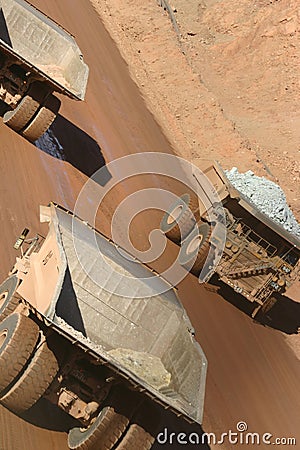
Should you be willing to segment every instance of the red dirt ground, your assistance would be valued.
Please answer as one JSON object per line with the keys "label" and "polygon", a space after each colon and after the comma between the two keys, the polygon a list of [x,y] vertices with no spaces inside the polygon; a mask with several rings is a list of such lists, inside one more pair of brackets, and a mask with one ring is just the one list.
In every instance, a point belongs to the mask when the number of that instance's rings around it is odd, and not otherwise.
{"label": "red dirt ground", "polygon": [[[266,150],[259,159],[251,135],[255,128],[242,115],[240,98],[230,103],[230,97],[221,88],[220,75],[233,90],[235,76],[227,60],[228,78],[219,74],[209,78],[209,63],[201,75],[204,81],[200,82],[194,65],[187,61],[178,48],[169,20],[155,2],[110,1],[110,17],[105,2],[97,5],[111,34],[119,43],[123,56],[128,60],[128,66],[90,3],[77,0],[34,0],[33,3],[73,33],[90,68],[90,76],[85,103],[76,103],[64,98],[60,115],[53,128],[67,155],[67,161],[61,161],[46,154],[1,124],[1,181],[0,185],[2,230],[1,234],[2,254],[0,265],[1,277],[5,277],[15,258],[12,246],[17,235],[26,224],[33,230],[45,231],[38,223],[38,205],[54,200],[72,210],[78,194],[92,168],[127,154],[143,151],[175,152],[189,158],[196,155],[219,158],[226,166],[237,165],[243,170],[250,168],[260,174],[266,174],[265,165],[280,179],[282,170],[276,171],[267,157],[268,151],[274,152],[274,161],[280,161],[282,146],[278,139],[278,153],[271,138],[255,137],[260,153],[263,146]],[[255,324],[244,314],[217,294],[208,291],[189,275],[180,286],[179,293],[190,315],[198,339],[209,361],[203,427],[204,431],[219,433],[236,429],[237,421],[246,420],[250,431],[261,433],[270,432],[276,437],[296,437],[299,443],[300,399],[299,387],[300,363],[283,333]],[[1,408],[0,417],[2,428],[0,448],[4,450],[66,450],[66,436],[62,433],[42,430],[30,425]],[[216,25],[220,9],[213,14],[208,9],[202,27],[223,27],[218,33],[227,35],[228,23]],[[291,139],[284,161],[299,163]],[[289,185],[287,168],[283,167],[282,186],[291,190],[295,185],[293,180]],[[139,245],[144,246],[146,226],[136,231]],[[169,419],[168,425],[180,431],[189,428],[185,425]],[[103,212],[100,216],[102,230],[109,233],[108,220]],[[150,182],[137,179],[130,188],[135,190]],[[255,119],[259,122],[264,113],[254,105]],[[146,28],[147,24],[157,33],[154,41]],[[224,61],[217,52],[215,59],[218,69]],[[203,50],[200,57],[209,62],[211,54]],[[273,6],[277,8],[284,4],[292,6],[293,2],[282,1]],[[124,198],[124,191],[118,190],[114,199]],[[205,2],[219,8],[225,2]],[[186,44],[189,52],[195,51],[189,40]],[[142,54],[152,58],[152,66],[147,59],[141,59]],[[228,19],[231,29],[236,30],[233,21]],[[157,75],[164,80],[162,85],[157,82]],[[248,91],[245,87],[245,94],[238,93],[242,100]],[[182,27],[187,27],[185,20],[181,18]],[[210,52],[222,50],[210,47]],[[236,448],[227,444],[226,449]],[[287,109],[281,113],[286,117]]]}

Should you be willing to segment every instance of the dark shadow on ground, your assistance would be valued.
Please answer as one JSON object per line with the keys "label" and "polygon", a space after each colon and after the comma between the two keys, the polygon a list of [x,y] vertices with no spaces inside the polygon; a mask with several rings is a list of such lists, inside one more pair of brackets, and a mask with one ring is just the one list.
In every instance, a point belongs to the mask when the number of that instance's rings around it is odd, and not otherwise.
{"label": "dark shadow on ground", "polygon": [[[156,440],[151,450],[170,449],[168,450],[184,449],[193,449],[210,450],[211,448],[207,441],[209,439],[200,425],[187,423],[184,419],[177,418],[172,412],[164,411],[163,416],[160,420],[160,424],[156,432],[151,435],[156,436]],[[62,410],[51,403],[46,399],[41,399],[26,412],[19,417],[36,426],[53,431],[68,432],[71,428],[80,426],[79,422],[74,419]],[[133,422],[139,424],[139,419]],[[149,423],[149,417],[147,417],[147,423]]]}
{"label": "dark shadow on ground", "polygon": [[97,171],[102,168],[100,175],[95,180],[103,187],[111,179],[111,175],[106,167],[106,163],[98,143],[90,136],[82,130],[62,116],[58,115],[53,124],[45,134],[35,142],[35,145],[43,151],[58,159],[65,160],[82,173],[90,177]]}
{"label": "dark shadow on ground", "polygon": [[237,293],[231,288],[227,285],[219,280],[217,274],[213,275],[208,284],[208,289],[211,284],[215,288],[217,293],[225,300],[233,305],[242,311],[246,314],[251,316],[251,314],[254,308],[252,303],[248,301],[241,295]]}
{"label": "dark shadow on ground", "polygon": [[276,303],[273,307],[267,314],[265,320],[261,322],[268,326],[281,331],[287,334],[295,334],[299,333],[300,327],[300,303],[296,302],[288,297],[283,295],[279,295]]}
{"label": "dark shadow on ground", "polygon": [[38,427],[54,431],[67,432],[72,428],[78,425],[78,421],[69,415],[46,399],[42,398],[36,403],[27,411],[20,416],[24,420]]}
{"label": "dark shadow on ground", "polygon": [[[287,334],[296,334],[299,332],[300,324],[300,304],[285,296],[277,294],[277,301],[271,310],[265,315],[264,319],[255,320],[261,324],[281,331]],[[217,288],[217,293],[225,300],[233,305],[249,316],[250,316],[254,309],[254,305],[221,281],[220,282],[215,274],[208,284],[208,289],[210,284],[216,288]]]}

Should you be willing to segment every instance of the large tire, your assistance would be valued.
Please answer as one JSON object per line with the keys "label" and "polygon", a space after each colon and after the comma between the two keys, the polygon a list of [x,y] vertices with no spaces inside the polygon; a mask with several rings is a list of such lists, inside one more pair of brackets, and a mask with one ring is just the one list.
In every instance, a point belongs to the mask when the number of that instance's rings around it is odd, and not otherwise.
{"label": "large tire", "polygon": [[5,280],[0,286],[0,321],[3,320],[12,313],[13,313],[15,309],[19,304],[19,299],[15,295],[19,282],[18,278],[14,275]]}
{"label": "large tire", "polygon": [[32,119],[36,113],[46,97],[49,93],[49,89],[44,83],[40,82],[34,82],[29,88],[27,94],[22,98],[20,102],[15,109],[6,112],[3,117],[3,122],[12,129],[17,132],[21,131]]}
{"label": "large tire", "polygon": [[23,131],[22,134],[25,138],[32,142],[34,142],[45,133],[46,130],[48,129],[55,119],[61,104],[60,100],[56,97],[54,95],[50,95],[43,104],[38,111],[36,115]]}
{"label": "large tire", "polygon": [[40,399],[48,388],[58,372],[58,363],[52,351],[48,347],[43,337],[40,345],[37,349],[25,371],[22,375],[9,391],[0,399],[1,404],[17,414],[21,414],[27,410]]}
{"label": "large tire", "polygon": [[90,426],[85,429],[76,427],[70,430],[68,436],[68,444],[70,449],[75,450],[111,450],[118,442],[128,426],[131,418],[138,403],[138,401],[132,393],[128,392],[124,392],[120,389],[117,389],[113,394],[108,401],[108,405],[103,407],[103,408]]}
{"label": "large tire", "polygon": [[149,433],[142,427],[137,424],[132,424],[129,428],[121,442],[117,447],[116,450],[129,450],[133,449],[144,450],[150,450],[153,445],[155,441],[155,437]]}
{"label": "large tire", "polygon": [[13,313],[0,323],[0,393],[3,393],[17,377],[22,371],[27,362],[30,358],[36,346],[39,336],[39,328],[37,324],[27,317],[18,313]]}
{"label": "large tire", "polygon": [[[211,228],[209,224],[204,222],[199,222],[197,226],[187,237],[182,244],[181,250],[179,256],[179,263],[193,274],[199,276],[201,271],[204,266],[206,260],[210,249],[210,244]],[[191,267],[193,259],[195,261]]]}
{"label": "large tire", "polygon": [[199,219],[200,221],[199,212],[198,201],[197,197],[189,194],[185,194],[177,201],[176,201],[164,215],[161,222],[160,227],[167,237],[169,239],[176,243],[180,243],[192,230],[196,224]]}
{"label": "large tire", "polygon": [[154,444],[158,429],[161,419],[161,415],[159,411],[157,406],[152,404],[148,400],[142,404],[137,413],[131,422],[131,424],[122,440],[116,448],[116,450],[129,450],[133,449],[146,450],[150,450]]}

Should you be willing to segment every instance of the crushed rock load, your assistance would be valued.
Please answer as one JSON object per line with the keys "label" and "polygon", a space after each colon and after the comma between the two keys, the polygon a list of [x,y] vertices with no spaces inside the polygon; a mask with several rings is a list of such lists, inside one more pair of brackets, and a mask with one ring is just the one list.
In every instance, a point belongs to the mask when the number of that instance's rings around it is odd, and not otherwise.
{"label": "crushed rock load", "polygon": [[282,226],[286,230],[300,239],[300,225],[296,220],[292,212],[288,206],[284,192],[277,184],[263,177],[256,176],[251,170],[244,173],[239,173],[237,168],[233,167],[230,171],[225,171],[227,177],[234,187],[238,190],[254,204],[257,208],[257,209]]}
{"label": "crushed rock load", "polygon": [[108,353],[114,357],[120,364],[144,380],[153,387],[159,390],[168,387],[171,381],[171,374],[167,371],[159,358],[144,352],[140,352],[129,349],[118,348],[109,351]]}

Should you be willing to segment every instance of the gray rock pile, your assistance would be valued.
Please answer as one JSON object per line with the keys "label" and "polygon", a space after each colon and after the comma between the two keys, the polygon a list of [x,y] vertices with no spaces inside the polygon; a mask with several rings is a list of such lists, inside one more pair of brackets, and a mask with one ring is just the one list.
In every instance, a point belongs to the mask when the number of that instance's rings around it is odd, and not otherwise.
{"label": "gray rock pile", "polygon": [[230,171],[225,171],[226,175],[233,186],[252,202],[257,208],[257,209],[265,214],[270,218],[281,225],[284,229],[300,238],[300,225],[296,220],[292,212],[288,206],[284,192],[277,184],[263,177],[258,177],[250,170],[244,173],[239,173],[237,168],[233,167]]}

